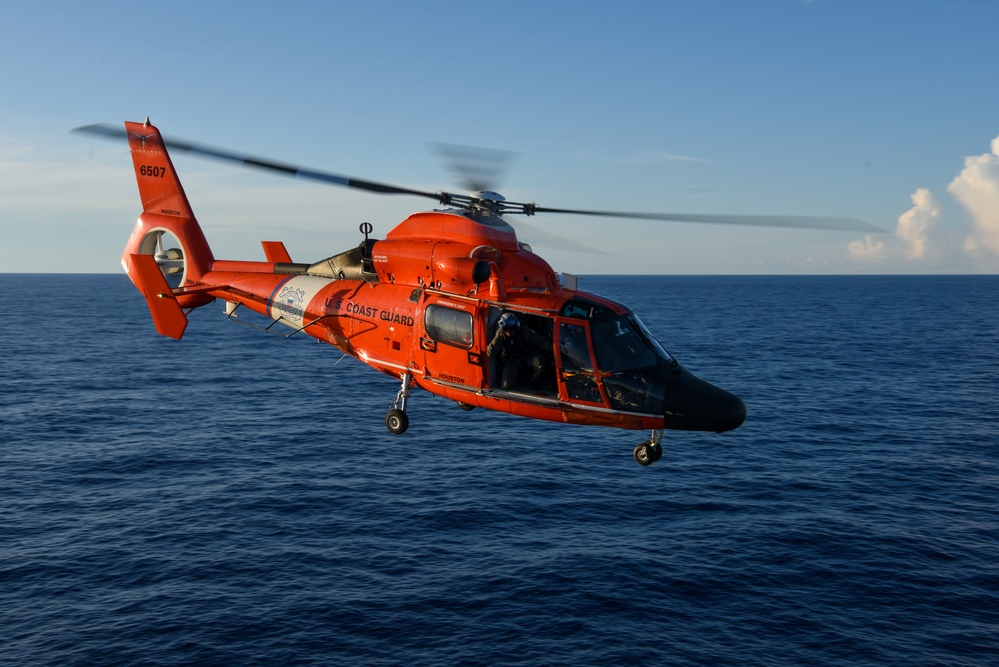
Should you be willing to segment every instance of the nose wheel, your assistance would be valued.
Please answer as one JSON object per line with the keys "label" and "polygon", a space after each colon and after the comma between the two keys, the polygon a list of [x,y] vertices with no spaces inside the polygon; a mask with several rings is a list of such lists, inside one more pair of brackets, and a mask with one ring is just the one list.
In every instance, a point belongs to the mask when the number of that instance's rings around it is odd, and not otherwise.
{"label": "nose wheel", "polygon": [[409,418],[405,411],[406,407],[406,401],[410,394],[410,388],[411,374],[404,372],[401,376],[401,387],[391,408],[386,415],[385,420],[386,427],[393,435],[399,435],[403,433],[408,429],[409,423]]}
{"label": "nose wheel", "polygon": [[636,462],[643,466],[647,466],[661,459],[663,453],[661,443],[663,433],[663,429],[654,429],[650,439],[636,446],[633,452]]}

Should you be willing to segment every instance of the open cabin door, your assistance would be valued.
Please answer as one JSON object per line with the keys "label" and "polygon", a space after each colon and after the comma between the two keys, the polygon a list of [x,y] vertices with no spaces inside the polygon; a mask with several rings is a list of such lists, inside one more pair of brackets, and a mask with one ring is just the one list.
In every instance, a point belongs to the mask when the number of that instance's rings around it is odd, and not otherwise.
{"label": "open cabin door", "polygon": [[502,387],[505,375],[505,369],[500,349],[494,349],[491,358],[486,356],[486,349],[498,334],[498,321],[504,313],[513,314],[517,319],[523,336],[529,331],[533,336],[525,337],[527,347],[519,357],[519,370],[512,385],[504,390],[525,394],[557,403],[556,364],[554,350],[554,319],[549,315],[540,311],[531,312],[509,308],[491,306],[482,310],[484,330],[486,334],[483,350],[483,367],[487,387],[498,389]]}

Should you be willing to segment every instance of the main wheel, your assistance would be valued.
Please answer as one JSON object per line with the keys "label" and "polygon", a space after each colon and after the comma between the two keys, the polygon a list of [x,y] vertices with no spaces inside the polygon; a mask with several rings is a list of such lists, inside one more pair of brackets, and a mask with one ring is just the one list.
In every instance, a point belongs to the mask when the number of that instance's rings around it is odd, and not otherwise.
{"label": "main wheel", "polygon": [[652,458],[652,462],[656,462],[660,460],[663,454],[663,450],[661,444],[657,443],[652,445],[651,445],[653,460]]}
{"label": "main wheel", "polygon": [[403,433],[408,429],[409,421],[407,414],[403,411],[393,407],[386,415],[385,422],[387,429],[396,436]]}
{"label": "main wheel", "polygon": [[647,466],[651,464],[655,461],[654,449],[650,442],[646,442],[638,445],[634,448],[633,453],[636,462],[643,466]]}
{"label": "main wheel", "polygon": [[458,406],[463,410],[465,411],[469,411],[474,410],[476,406],[469,404],[468,404],[461,402],[457,402]]}

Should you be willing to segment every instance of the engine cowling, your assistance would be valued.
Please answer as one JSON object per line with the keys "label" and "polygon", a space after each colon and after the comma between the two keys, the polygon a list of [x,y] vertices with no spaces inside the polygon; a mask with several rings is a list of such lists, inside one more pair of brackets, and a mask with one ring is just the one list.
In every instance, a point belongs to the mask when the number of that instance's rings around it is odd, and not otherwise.
{"label": "engine cowling", "polygon": [[480,259],[465,257],[445,257],[435,260],[435,270],[434,274],[435,284],[443,289],[454,288],[458,289],[476,287],[489,280],[491,271],[490,262]]}

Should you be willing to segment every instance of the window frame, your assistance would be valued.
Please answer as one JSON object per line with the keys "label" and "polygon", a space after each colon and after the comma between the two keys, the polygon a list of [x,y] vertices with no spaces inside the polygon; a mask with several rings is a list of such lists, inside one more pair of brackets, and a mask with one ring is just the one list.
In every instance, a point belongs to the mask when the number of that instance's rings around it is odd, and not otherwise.
{"label": "window frame", "polygon": [[[474,331],[474,318],[471,312],[438,304],[428,304],[424,310],[423,322],[426,333],[433,341],[469,351],[474,345],[475,336]],[[436,321],[439,316],[437,312],[446,312],[450,314],[451,322],[442,326]],[[467,324],[459,321],[466,318]],[[465,338],[462,334],[467,334],[467,341]]]}

